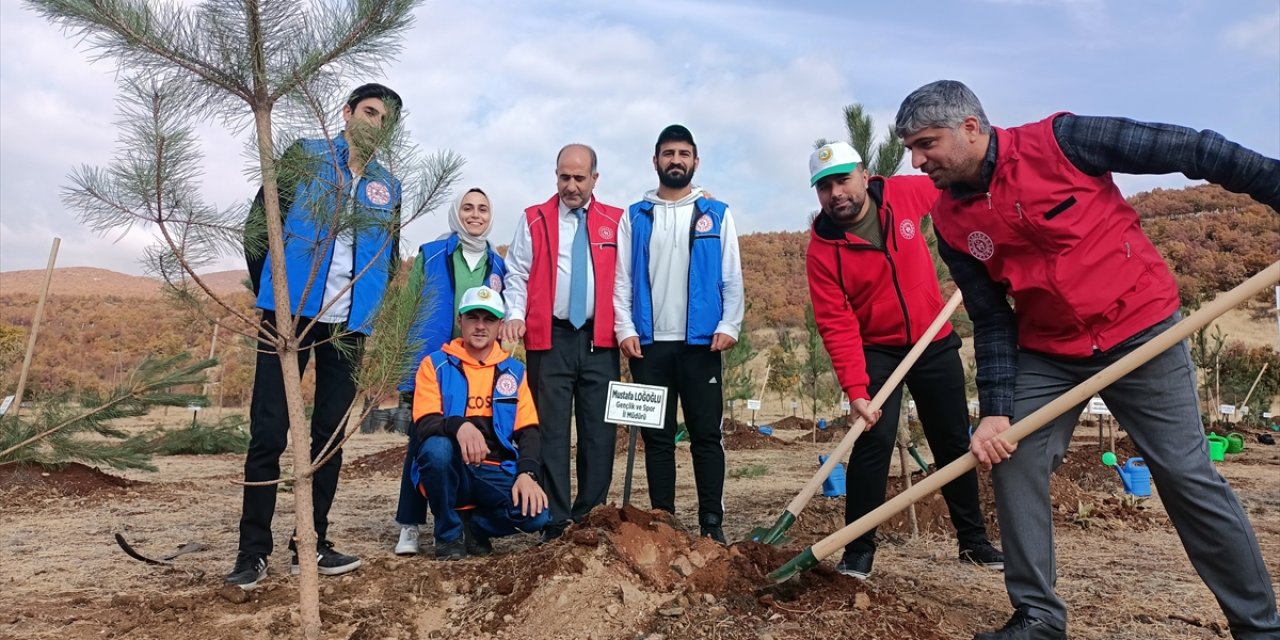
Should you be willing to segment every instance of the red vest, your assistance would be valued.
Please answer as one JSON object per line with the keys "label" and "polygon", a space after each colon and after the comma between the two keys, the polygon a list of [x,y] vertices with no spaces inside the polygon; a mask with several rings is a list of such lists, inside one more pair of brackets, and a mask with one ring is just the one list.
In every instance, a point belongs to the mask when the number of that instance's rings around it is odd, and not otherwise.
{"label": "red vest", "polygon": [[[551,325],[557,283],[556,277],[559,248],[559,195],[542,204],[525,209],[532,245],[532,263],[530,267],[527,295],[525,346],[527,350],[547,350],[551,348]],[[623,213],[621,209],[603,204],[593,198],[586,214],[586,220],[595,288],[595,302],[593,340],[596,347],[615,347],[613,295],[617,253],[617,228]]]}
{"label": "red vest", "polygon": [[1016,311],[1019,347],[1065,357],[1089,357],[1096,350],[1106,351],[1171,315],[1180,305],[1175,279],[1161,256],[1142,231],[1137,213],[1124,199],[1108,173],[1096,178],[1082,173],[1062,154],[1052,130],[1053,115],[1041,121],[1006,130],[996,128],[998,158],[988,193],[957,199],[944,189],[933,214],[936,230],[950,246],[983,262],[992,280],[1007,285]]}

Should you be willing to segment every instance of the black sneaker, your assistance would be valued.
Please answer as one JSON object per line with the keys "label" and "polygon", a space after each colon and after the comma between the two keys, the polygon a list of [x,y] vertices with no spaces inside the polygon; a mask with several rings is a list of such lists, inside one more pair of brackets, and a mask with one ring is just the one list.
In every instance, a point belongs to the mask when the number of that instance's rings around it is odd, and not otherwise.
{"label": "black sneaker", "polygon": [[545,544],[553,541],[561,537],[564,533],[571,521],[567,521],[560,523],[551,523],[544,526],[541,535],[541,543]]}
{"label": "black sneaker", "polygon": [[1064,623],[1058,621],[1032,618],[1025,608],[1019,608],[1001,629],[982,632],[975,635],[973,640],[1066,640],[1067,636]]}
{"label": "black sneaker", "polygon": [[492,543],[490,538],[479,533],[473,526],[471,514],[468,510],[461,513],[461,519],[463,524],[465,551],[468,556],[485,556],[490,555],[493,551]]}
{"label": "black sneaker", "polygon": [[224,584],[238,586],[246,591],[254,589],[267,574],[267,557],[262,555],[243,552],[238,552],[233,570],[224,579]]}
{"label": "black sneaker", "polygon": [[[317,543],[317,559],[318,571],[319,575],[333,576],[345,574],[355,570],[362,565],[362,561],[356,556],[343,554],[335,550],[332,543],[326,540]],[[291,575],[300,575],[300,567],[296,549],[292,549]]]}
{"label": "black sneaker", "polygon": [[461,536],[457,539],[449,542],[435,541],[434,557],[438,560],[460,560],[467,557],[467,553],[465,537]]}
{"label": "black sneaker", "polygon": [[722,528],[722,516],[714,513],[705,513],[700,515],[699,519],[700,523],[700,535],[711,539],[721,544],[727,544]]}
{"label": "black sneaker", "polygon": [[1004,567],[1004,558],[1002,553],[986,540],[979,543],[965,545],[960,548],[959,555],[959,561],[973,564],[983,567],[1002,571]]}
{"label": "black sneaker", "polygon": [[723,545],[727,544],[725,536],[721,527],[712,525],[702,525],[700,528],[700,535],[703,537],[710,538],[716,542]]}
{"label": "black sneaker", "polygon": [[836,569],[838,573],[860,580],[865,580],[871,575],[874,558],[874,551],[854,551],[846,550]]}

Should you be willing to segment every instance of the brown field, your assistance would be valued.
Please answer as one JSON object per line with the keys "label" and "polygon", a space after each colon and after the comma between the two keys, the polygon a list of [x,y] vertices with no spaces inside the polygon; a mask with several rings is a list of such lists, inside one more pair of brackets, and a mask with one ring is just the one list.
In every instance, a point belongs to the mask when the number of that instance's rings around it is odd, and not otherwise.
{"label": "brown field", "polygon": [[[680,517],[674,521],[635,509],[601,509],[555,544],[539,546],[531,535],[498,540],[496,556],[453,563],[390,554],[397,533],[393,520],[403,435],[359,434],[349,443],[330,535],[342,550],[363,556],[366,566],[347,576],[320,579],[327,638],[515,638],[676,639],[963,638],[1003,622],[1010,612],[1000,573],[959,564],[941,499],[929,498],[918,505],[919,536],[912,536],[904,513],[882,528],[874,578],[865,585],[832,572],[834,559],[780,587],[767,588],[762,576],[842,524],[842,500],[817,497],[792,531],[797,540],[785,549],[746,544],[724,548],[689,536],[696,528],[687,444],[680,447]],[[234,557],[239,505],[239,455],[157,457],[159,472],[101,472],[77,466],[51,473],[0,465],[0,542],[8,553],[0,568],[0,637],[17,639],[190,638],[199,640],[291,637],[295,628],[296,580],[288,576],[286,542],[293,511],[289,492],[281,494],[270,577],[247,601],[239,602],[219,584]],[[1123,501],[1116,475],[1100,466],[1093,426],[1082,426],[1076,450],[1055,479],[1060,589],[1072,609],[1071,637],[1083,640],[1222,637],[1226,622],[1187,560],[1156,496],[1140,505]],[[729,470],[761,465],[765,475],[726,480],[727,535],[741,540],[752,526],[769,525],[817,467],[817,455],[831,445],[810,443],[808,431],[778,430],[786,446],[730,449]],[[1247,507],[1273,578],[1280,575],[1280,446],[1259,445],[1251,435],[1247,450],[1219,465]],[[177,558],[171,567],[154,567],[127,558],[112,539],[122,533],[138,550],[154,558],[187,542],[203,542],[209,549]],[[183,421],[156,412],[130,429]],[[613,499],[620,502],[625,452],[617,457]],[[646,506],[643,464],[636,472],[637,506]],[[984,479],[984,500],[990,510],[990,489]]]}

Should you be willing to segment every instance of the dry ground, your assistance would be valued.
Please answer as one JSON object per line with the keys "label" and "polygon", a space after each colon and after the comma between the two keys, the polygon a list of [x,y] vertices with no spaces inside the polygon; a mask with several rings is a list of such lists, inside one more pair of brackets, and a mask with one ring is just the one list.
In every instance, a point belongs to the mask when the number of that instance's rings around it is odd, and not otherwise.
{"label": "dry ground", "polygon": [[[602,510],[560,542],[539,547],[530,535],[497,541],[495,558],[443,564],[424,556],[399,559],[390,553],[397,531],[393,522],[397,486],[402,435],[382,433],[353,438],[333,514],[331,536],[342,550],[363,556],[366,566],[349,576],[322,579],[322,606],[328,638],[797,638],[968,638],[976,631],[1001,624],[1010,611],[1000,574],[959,564],[940,500],[928,499],[918,509],[921,534],[912,538],[903,515],[884,528],[873,580],[865,585],[820,568],[778,588],[760,589],[765,574],[842,523],[842,501],[818,497],[793,530],[798,542],[783,550],[744,544],[727,550],[690,537],[681,529],[696,528],[688,445],[680,446],[680,520],[672,522],[635,510]],[[158,458],[159,473],[112,473],[128,483],[80,470],[44,475],[0,469],[0,542],[7,555],[0,567],[0,637],[20,639],[179,638],[211,639],[291,637],[294,627],[295,580],[287,575],[288,552],[273,555],[270,578],[248,601],[236,604],[223,597],[219,582],[233,561],[240,501],[238,455]],[[1156,497],[1139,506],[1118,499],[1119,481],[1092,461],[1098,455],[1090,427],[1081,427],[1078,450],[1055,481],[1060,591],[1071,607],[1073,639],[1215,638],[1224,635],[1224,621],[1211,595],[1195,575]],[[765,475],[727,479],[727,535],[741,540],[752,526],[770,524],[817,467],[817,456],[830,444],[810,444],[807,431],[777,431],[791,446],[730,450],[729,469],[763,466]],[[1280,445],[1263,446],[1251,438],[1246,451],[1219,466],[1247,507],[1273,578],[1280,575]],[[203,542],[210,549],[178,558],[171,568],[155,568],[126,558],[111,537],[119,531],[142,552],[156,557],[186,542]],[[277,548],[283,549],[292,519],[291,494],[282,493],[275,527]],[[626,456],[616,457],[614,499],[620,501]],[[636,504],[645,507],[643,465],[638,463]]]}

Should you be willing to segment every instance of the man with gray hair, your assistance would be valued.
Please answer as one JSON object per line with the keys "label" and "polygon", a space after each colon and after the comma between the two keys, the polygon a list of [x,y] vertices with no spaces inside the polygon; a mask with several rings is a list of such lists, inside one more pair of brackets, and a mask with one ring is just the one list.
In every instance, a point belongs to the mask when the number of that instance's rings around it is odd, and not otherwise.
{"label": "man with gray hair", "polygon": [[[1041,121],[1008,129],[991,127],[975,94],[959,81],[938,81],[917,89],[902,102],[894,126],[911,153],[912,165],[926,173],[942,192],[933,212],[940,253],[961,290],[974,327],[981,420],[969,449],[992,475],[1005,554],[1006,585],[1015,613],[1002,629],[976,634],[975,640],[1065,640],[1067,608],[1057,595],[1049,475],[1063,461],[1082,404],[1014,445],[998,437],[1012,425],[1178,322],[1179,297],[1173,275],[1140,226],[1137,212],[1124,200],[1110,173],[1160,174],[1178,172],[1223,186],[1280,210],[1280,163],[1229,141],[1216,132],[1117,118],[1055,114]],[[1233,492],[1209,461],[1197,401],[1195,371],[1186,340],[1114,382],[1101,395],[1150,466],[1164,505],[1196,569],[1223,609],[1235,639],[1278,638],[1280,627],[1274,592],[1251,525]]]}
{"label": "man with gray hair", "polygon": [[[619,378],[620,359],[613,328],[613,293],[621,209],[603,203],[594,197],[594,187],[599,176],[597,154],[590,146],[570,143],[561,149],[556,158],[557,193],[543,203],[527,207],[507,252],[504,297],[509,309],[500,337],[511,344],[523,339],[527,353],[530,387],[541,418],[542,476],[537,478],[548,493],[551,519],[542,532],[544,542],[558,538],[572,521],[580,521],[593,507],[606,503],[612,478],[616,428],[603,422],[608,384]],[[571,494],[570,463],[570,414],[577,425],[576,498]]]}

